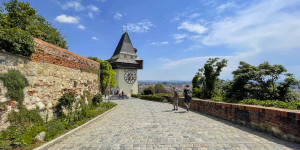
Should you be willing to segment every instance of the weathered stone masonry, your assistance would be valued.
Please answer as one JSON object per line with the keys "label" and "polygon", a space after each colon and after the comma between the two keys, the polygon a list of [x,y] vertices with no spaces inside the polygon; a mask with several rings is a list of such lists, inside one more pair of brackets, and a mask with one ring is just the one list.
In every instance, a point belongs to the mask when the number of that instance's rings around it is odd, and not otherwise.
{"label": "weathered stone masonry", "polygon": [[[221,102],[215,102],[206,100],[198,99],[191,99],[191,109],[196,111],[220,118],[259,130],[265,132],[269,133],[283,139],[295,142],[300,143],[300,110],[292,110],[276,108],[253,105],[236,104]],[[179,105],[185,107],[183,98],[180,98]],[[170,101],[173,100],[169,97],[165,97]]]}
{"label": "weathered stone masonry", "polygon": [[[53,119],[53,107],[58,103],[58,99],[62,96],[62,94],[68,91],[72,91],[76,93],[78,101],[84,91],[88,91],[94,96],[98,91],[98,75],[94,73],[89,73],[81,70],[94,69],[94,70],[99,69],[100,65],[96,62],[61,48],[35,38],[35,47],[36,51],[30,58],[21,56],[13,55],[6,53],[0,53],[0,73],[5,73],[11,69],[16,69],[26,76],[29,82],[29,86],[24,89],[25,98],[23,104],[29,109],[39,109],[42,116],[45,118],[47,114],[49,119]],[[0,130],[7,128],[11,124],[7,121],[9,112],[16,109],[17,109],[15,101],[4,96],[7,90],[3,85],[2,81],[0,81],[0,102],[5,103],[6,105],[6,110],[0,110]]]}

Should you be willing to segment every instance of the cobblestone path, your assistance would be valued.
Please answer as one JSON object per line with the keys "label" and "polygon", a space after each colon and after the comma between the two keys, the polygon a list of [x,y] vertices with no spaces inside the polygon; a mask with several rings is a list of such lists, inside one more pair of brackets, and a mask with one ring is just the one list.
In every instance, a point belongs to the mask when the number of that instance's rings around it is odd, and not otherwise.
{"label": "cobblestone path", "polygon": [[300,145],[284,141],[279,139],[257,131],[236,125],[226,121],[194,112],[187,112],[181,108],[177,111],[172,111],[172,105],[167,103],[163,103],[134,99],[128,100],[119,100],[113,101],[119,104],[119,107],[79,131],[53,146],[50,149],[56,150],[61,149],[114,149],[191,149],[239,149],[267,149],[271,150],[276,149],[300,149]]}

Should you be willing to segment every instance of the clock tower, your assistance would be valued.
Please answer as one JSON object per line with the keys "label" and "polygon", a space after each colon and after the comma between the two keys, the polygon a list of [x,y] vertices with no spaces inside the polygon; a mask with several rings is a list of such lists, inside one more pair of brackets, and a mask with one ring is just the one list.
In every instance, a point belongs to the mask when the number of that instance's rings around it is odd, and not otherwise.
{"label": "clock tower", "polygon": [[131,94],[138,94],[138,82],[137,69],[143,69],[143,60],[139,57],[136,55],[137,51],[137,49],[133,47],[131,41],[127,32],[125,32],[121,37],[121,38],[112,56],[112,57],[107,60],[109,62],[116,73],[116,80],[117,82],[116,89],[113,89],[113,91],[123,91],[127,96],[131,96]]}

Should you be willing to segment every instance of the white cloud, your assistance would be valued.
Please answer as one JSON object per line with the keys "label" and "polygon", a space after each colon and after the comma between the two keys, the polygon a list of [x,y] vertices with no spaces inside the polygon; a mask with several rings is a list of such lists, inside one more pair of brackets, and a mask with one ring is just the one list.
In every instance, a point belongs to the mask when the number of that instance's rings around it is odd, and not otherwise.
{"label": "white cloud", "polygon": [[175,39],[175,43],[179,43],[183,42],[183,39],[188,38],[188,35],[186,34],[173,34],[173,38]]}
{"label": "white cloud", "polygon": [[299,31],[300,23],[300,11],[287,11],[296,6],[300,6],[299,0],[296,0],[299,2],[293,1],[269,0],[260,3],[249,8],[241,11],[237,12],[235,16],[224,19],[213,23],[211,27],[211,31],[208,36],[204,38],[202,42],[207,45],[220,45],[224,44],[229,45],[243,45],[249,48],[256,46],[261,49],[265,50],[286,49],[300,47],[300,42],[296,39],[300,39],[300,29]]}
{"label": "white cloud", "polygon": [[94,17],[94,14],[91,12],[89,12],[88,15],[91,19],[92,18]]}
{"label": "white cloud", "polygon": [[168,41],[163,41],[165,42],[156,42],[150,43],[153,45],[167,45],[168,43]]}
{"label": "white cloud", "polygon": [[66,23],[75,24],[79,23],[79,19],[81,18],[78,17],[68,16],[64,14],[61,15],[56,17],[55,20],[61,23]]}
{"label": "white cloud", "polygon": [[158,58],[157,60],[165,63],[166,62],[170,62],[171,60],[167,58]]}
{"label": "white cloud", "polygon": [[95,17],[94,16],[94,13],[98,14],[100,11],[100,10],[97,6],[93,5],[91,5],[85,6],[80,3],[80,1],[70,1],[68,2],[63,5],[62,4],[62,8],[66,10],[71,9],[75,10],[76,11],[86,11],[88,12],[88,16],[91,18]]}
{"label": "white cloud", "polygon": [[235,7],[237,7],[237,5],[233,2],[228,2],[226,3],[221,5],[216,8],[216,10],[220,13],[227,9]]}
{"label": "white cloud", "polygon": [[90,5],[87,7],[89,11],[94,12],[99,12],[100,11],[98,7],[94,5]]}
{"label": "white cloud", "polygon": [[193,57],[181,59],[176,60],[172,60],[168,59],[170,61],[168,61],[162,65],[161,69],[172,70],[177,70],[179,68],[183,67],[187,68],[187,66],[190,67],[196,66],[191,64],[196,64],[196,63],[200,64],[204,64],[209,58],[215,58],[217,57],[221,59],[227,59],[231,57],[232,56],[206,56],[204,57]]}
{"label": "white cloud", "polygon": [[194,13],[190,15],[189,18],[196,18],[200,16],[202,14],[198,13]]}
{"label": "white cloud", "polygon": [[76,11],[81,11],[85,10],[85,7],[78,1],[70,1],[66,3],[67,4],[62,5],[62,8],[66,10],[69,9],[74,9]]}
{"label": "white cloud", "polygon": [[82,25],[78,25],[77,27],[82,30],[85,30],[86,28],[86,27]]}
{"label": "white cloud", "polygon": [[174,39],[178,40],[183,39],[188,37],[188,35],[186,34],[175,34],[173,35]]}
{"label": "white cloud", "polygon": [[139,33],[148,32],[149,29],[150,31],[150,28],[154,26],[151,21],[147,20],[142,20],[141,22],[135,23],[128,23],[128,24],[123,26],[123,28],[124,28],[131,32],[137,32]]}
{"label": "white cloud", "polygon": [[188,48],[189,49],[184,50],[185,52],[188,51],[195,51],[200,50],[204,47],[200,45],[194,45]]}
{"label": "white cloud", "polygon": [[99,40],[97,37],[93,36],[92,39],[95,40]]}
{"label": "white cloud", "polygon": [[118,12],[116,12],[114,16],[115,21],[116,20],[118,20],[122,19],[123,16],[124,15]]}
{"label": "white cloud", "polygon": [[[205,45],[205,49],[222,46],[226,50],[230,56],[222,57],[220,58],[225,58],[229,60],[228,65],[221,74],[221,78],[229,79],[232,77],[231,72],[237,68],[240,61],[245,61],[253,65],[257,65],[266,61],[270,61],[271,64],[281,64],[288,68],[293,68],[292,66],[297,63],[300,55],[300,43],[298,39],[300,39],[300,9],[294,9],[300,6],[299,0],[295,1],[269,0],[257,3],[254,3],[247,8],[243,8],[243,10],[235,11],[233,16],[228,17],[224,17],[220,20],[213,22],[209,27],[208,25],[209,31],[206,35],[201,35],[194,38],[195,44],[186,50],[187,51],[197,46],[201,47]],[[168,62],[163,64],[161,69],[179,69],[186,68],[188,66],[194,67],[194,70],[203,66],[202,62],[206,59],[214,56],[207,56],[203,57],[192,57]],[[300,74],[299,70],[292,69],[287,71],[297,74]],[[198,67],[194,66],[198,63]]]}
{"label": "white cloud", "polygon": [[200,24],[192,23],[188,22],[183,22],[179,27],[178,25],[177,29],[184,29],[190,32],[192,32],[196,33],[201,34],[207,31],[207,28],[203,26]]}

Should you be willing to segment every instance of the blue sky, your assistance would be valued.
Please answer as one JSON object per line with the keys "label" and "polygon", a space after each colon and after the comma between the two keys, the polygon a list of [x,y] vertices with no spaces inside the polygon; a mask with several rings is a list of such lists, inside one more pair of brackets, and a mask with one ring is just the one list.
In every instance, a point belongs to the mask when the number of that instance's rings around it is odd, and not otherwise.
{"label": "blue sky", "polygon": [[208,58],[215,57],[223,58],[229,60],[228,65],[221,74],[221,78],[226,79],[232,79],[231,72],[237,68],[240,60],[245,61],[253,65],[257,65],[267,60],[272,64],[282,64],[300,80],[300,40],[300,0],[234,0],[208,0],[89,0],[23,0],[29,2],[33,8],[37,9],[39,14],[43,16],[66,37],[70,51],[74,52],[83,56],[94,56],[104,59],[111,57],[120,38],[122,33],[122,27],[126,26],[133,45],[138,51],[138,56],[142,57],[144,61],[144,69],[138,72],[139,80],[191,80],[194,75],[203,65]]}

